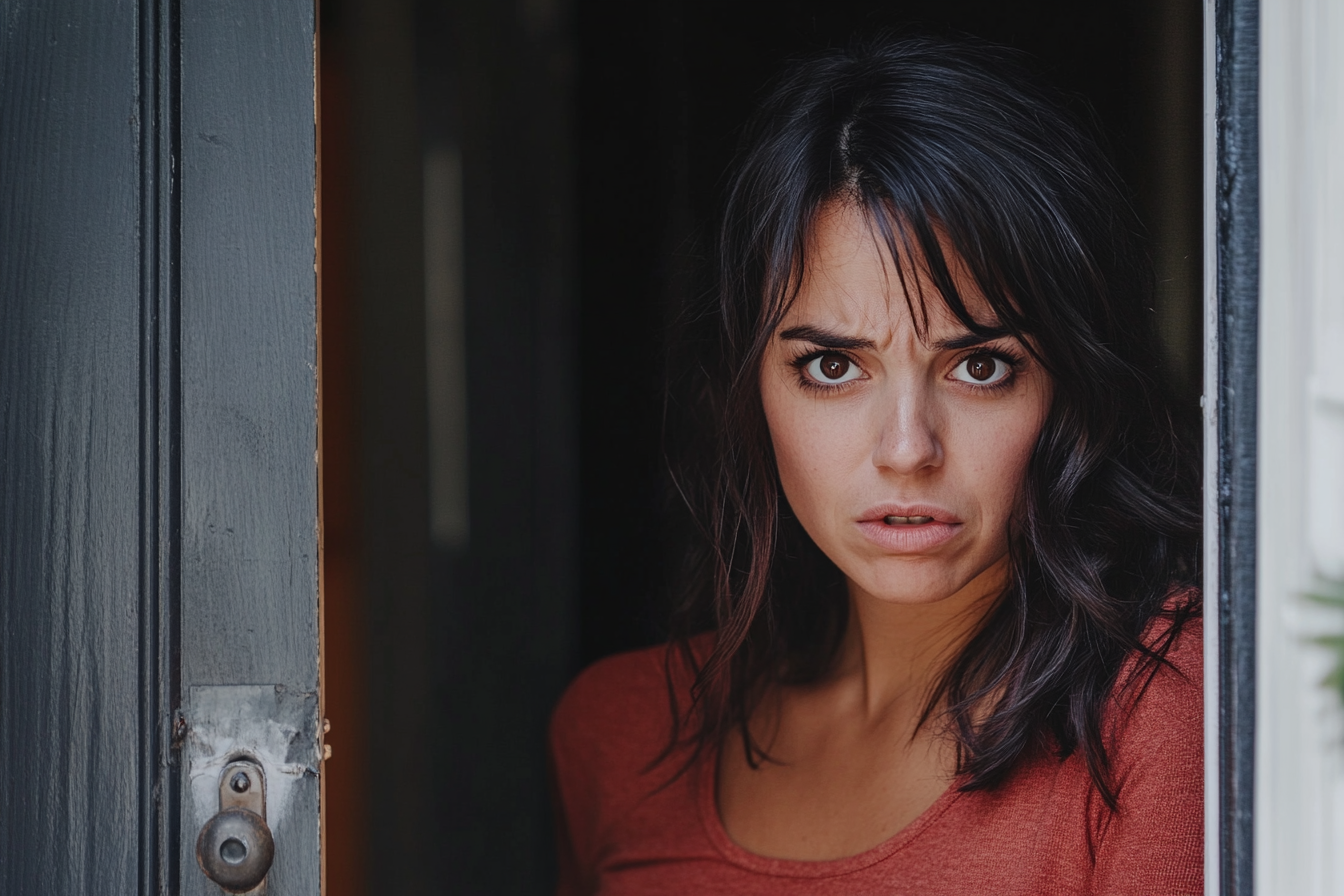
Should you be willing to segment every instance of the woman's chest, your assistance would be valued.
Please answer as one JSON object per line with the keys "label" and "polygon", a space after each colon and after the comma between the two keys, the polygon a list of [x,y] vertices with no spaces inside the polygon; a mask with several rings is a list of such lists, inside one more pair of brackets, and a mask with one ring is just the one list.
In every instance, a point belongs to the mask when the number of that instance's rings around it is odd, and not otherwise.
{"label": "woman's chest", "polygon": [[795,738],[771,745],[769,758],[749,763],[739,734],[732,735],[719,757],[716,804],[721,823],[733,841],[755,854],[805,861],[829,860],[857,855],[893,837],[931,807],[948,788],[954,777],[956,753],[950,745],[927,735],[911,736],[909,732],[820,732],[807,739]]}
{"label": "woman's chest", "polygon": [[768,857],[743,848],[728,833],[716,811],[712,767],[701,763],[689,774],[604,826],[603,845],[596,860],[594,891],[609,896],[656,896],[660,894],[715,893],[825,896],[875,893],[932,896],[985,892],[1014,896],[1089,893],[1092,870],[1085,797],[1071,788],[1034,785],[1023,793],[1010,786],[995,794],[944,792],[922,813],[892,837],[856,855],[829,861],[801,861]]}

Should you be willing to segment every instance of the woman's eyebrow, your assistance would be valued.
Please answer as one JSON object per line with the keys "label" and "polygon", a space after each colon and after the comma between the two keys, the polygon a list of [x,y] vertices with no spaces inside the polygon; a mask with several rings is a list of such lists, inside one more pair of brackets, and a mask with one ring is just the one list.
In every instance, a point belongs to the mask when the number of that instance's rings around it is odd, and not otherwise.
{"label": "woman's eyebrow", "polygon": [[[875,348],[875,342],[863,338],[843,335],[816,327],[804,325],[789,328],[780,332],[780,339],[791,341],[807,341],[826,348],[861,350],[871,350]],[[978,346],[1011,335],[1006,328],[995,327],[989,328],[980,334],[969,332],[939,340],[931,344],[930,348],[935,351],[955,351]]]}
{"label": "woman's eyebrow", "polygon": [[809,326],[797,326],[781,331],[779,335],[782,340],[811,342],[826,348],[833,348],[859,350],[871,350],[876,347],[873,341],[857,337],[843,335],[815,327]]}
{"label": "woman's eyebrow", "polygon": [[952,351],[975,347],[1011,335],[1005,327],[988,328],[981,334],[966,332],[961,335],[936,341],[930,347],[935,351]]}

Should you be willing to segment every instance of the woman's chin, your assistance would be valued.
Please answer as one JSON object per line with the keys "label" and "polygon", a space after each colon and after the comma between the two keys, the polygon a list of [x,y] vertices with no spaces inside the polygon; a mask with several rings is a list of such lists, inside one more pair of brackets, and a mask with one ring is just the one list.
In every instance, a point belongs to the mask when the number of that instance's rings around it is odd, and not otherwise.
{"label": "woman's chin", "polygon": [[967,563],[965,558],[916,557],[902,558],[883,557],[875,562],[856,564],[855,574],[845,573],[852,597],[884,604],[917,606],[937,604],[952,598],[974,601],[980,598],[1001,593],[1007,578],[1007,564],[994,558],[978,563]]}
{"label": "woman's chin", "polygon": [[898,578],[887,576],[865,576],[861,579],[849,578],[851,597],[882,604],[916,606],[936,604],[958,593],[965,584],[953,577],[937,576],[906,575]]}

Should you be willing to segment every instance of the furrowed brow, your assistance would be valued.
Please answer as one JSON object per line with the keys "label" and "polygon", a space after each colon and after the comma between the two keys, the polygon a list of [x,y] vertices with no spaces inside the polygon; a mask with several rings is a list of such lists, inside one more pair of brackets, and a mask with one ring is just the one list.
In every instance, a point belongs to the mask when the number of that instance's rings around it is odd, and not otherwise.
{"label": "furrowed brow", "polygon": [[870,340],[839,334],[819,328],[810,326],[799,326],[780,331],[780,339],[791,341],[802,341],[811,342],[825,348],[859,350],[871,350],[875,348],[875,343]]}
{"label": "furrowed brow", "polygon": [[968,333],[936,341],[931,347],[934,351],[952,351],[975,347],[1000,339],[1011,334],[1006,328],[996,327],[988,329],[983,335]]}

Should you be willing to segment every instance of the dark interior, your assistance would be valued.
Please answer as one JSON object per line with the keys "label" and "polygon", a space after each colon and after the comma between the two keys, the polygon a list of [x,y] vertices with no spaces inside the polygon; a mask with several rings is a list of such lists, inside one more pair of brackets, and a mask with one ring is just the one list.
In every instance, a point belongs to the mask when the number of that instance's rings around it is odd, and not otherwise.
{"label": "dark interior", "polygon": [[328,894],[538,894],[550,891],[553,866],[543,738],[549,710],[572,674],[600,656],[658,641],[665,613],[662,592],[679,551],[668,518],[660,448],[662,345],[671,314],[694,272],[740,127],[763,87],[788,58],[878,28],[970,34],[1021,49],[1098,124],[1147,224],[1158,277],[1156,306],[1174,385],[1196,421],[1201,359],[1201,4],[1196,0],[1079,3],[1074,0],[849,0],[753,2],[556,0],[323,0],[321,7],[322,472],[324,531],[324,680],[334,757],[327,765],[325,829]]}

